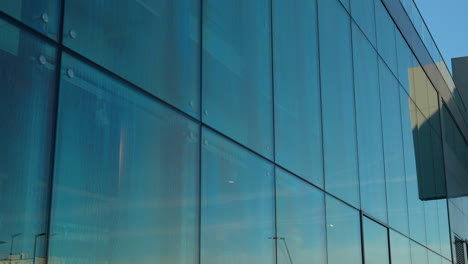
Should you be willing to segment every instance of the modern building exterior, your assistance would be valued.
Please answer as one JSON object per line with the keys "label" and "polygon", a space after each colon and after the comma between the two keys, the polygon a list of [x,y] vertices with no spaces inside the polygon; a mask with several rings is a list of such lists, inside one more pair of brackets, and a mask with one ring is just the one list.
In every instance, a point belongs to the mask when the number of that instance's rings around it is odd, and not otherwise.
{"label": "modern building exterior", "polygon": [[0,0],[0,149],[0,263],[100,264],[143,263],[262,264],[274,263],[367,264],[468,264],[468,125],[467,99],[459,92],[417,8],[411,0]]}

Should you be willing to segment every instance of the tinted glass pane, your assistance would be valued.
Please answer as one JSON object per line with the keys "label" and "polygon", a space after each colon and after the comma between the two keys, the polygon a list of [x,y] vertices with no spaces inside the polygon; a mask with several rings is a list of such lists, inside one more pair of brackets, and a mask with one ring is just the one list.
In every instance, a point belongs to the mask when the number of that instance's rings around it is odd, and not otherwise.
{"label": "tinted glass pane", "polygon": [[0,144],[1,151],[0,156],[0,207],[1,213],[0,224],[0,259],[8,259],[11,254],[13,259],[19,259],[21,254],[30,258],[36,257],[44,259],[46,251],[46,236],[48,231],[50,182],[51,169],[50,165],[54,110],[56,89],[55,80],[56,51],[50,46],[0,19],[0,129],[1,133]]}
{"label": "tinted glass pane", "polygon": [[354,19],[358,25],[372,44],[372,45],[376,46],[376,38],[375,21],[374,0],[351,0],[351,13]]}
{"label": "tinted glass pane", "polygon": [[405,165],[403,153],[403,142],[401,126],[400,99],[400,87],[397,81],[391,72],[383,62],[379,59],[380,85],[382,108],[382,124],[384,140],[385,172],[387,183],[387,197],[389,225],[403,233],[408,235],[408,210],[406,193],[405,170]]}
{"label": "tinted glass pane", "polygon": [[359,186],[357,162],[357,155],[354,98],[350,18],[348,14],[338,1],[324,0],[319,0],[320,50],[321,79],[322,83],[322,103],[324,140],[325,184],[327,190],[354,205],[359,207]]}
{"label": "tinted glass pane", "polygon": [[326,213],[328,256],[328,264],[340,264],[344,263],[355,264],[361,264],[362,262],[361,250],[360,217],[358,211],[338,200],[330,196],[326,196]]}
{"label": "tinted glass pane", "polygon": [[54,192],[50,253],[51,258],[61,259],[66,263],[185,263],[194,263],[198,258],[198,236],[199,144],[198,125],[151,99],[114,80],[64,53],[61,84]]}
{"label": "tinted glass pane", "polygon": [[275,118],[276,162],[302,177],[318,185],[323,187],[323,171],[322,148],[320,94],[318,62],[318,53],[317,18],[316,1],[310,1],[296,0],[292,1],[274,0],[273,5],[274,54],[275,106]]}
{"label": "tinted glass pane", "polygon": [[352,0],[339,0],[344,7],[345,7],[348,12],[350,11],[350,1]]}
{"label": "tinted glass pane", "polygon": [[428,258],[427,249],[419,244],[416,243],[412,241],[410,242],[411,246],[411,250],[412,264],[424,264],[428,263]]}
{"label": "tinted glass pane", "polygon": [[406,180],[408,207],[409,225],[410,237],[421,243],[426,244],[424,204],[419,198],[416,163],[414,150],[415,148],[413,136],[413,133],[417,133],[417,110],[414,104],[405,92],[401,90],[400,97],[401,95],[401,112],[404,149]]}
{"label": "tinted glass pane", "polygon": [[392,263],[401,264],[411,264],[410,240],[407,238],[394,231],[390,230],[390,251]]}
{"label": "tinted glass pane", "polygon": [[57,39],[58,37],[60,14],[61,0],[2,0],[0,3],[0,10],[21,21],[31,27],[53,39]]}
{"label": "tinted glass pane", "polygon": [[401,120],[402,116],[400,108],[400,86],[392,73],[383,62],[379,60],[380,83],[382,115],[382,124],[384,140],[384,149],[387,195],[387,201],[390,226],[405,234],[409,233],[408,220],[408,214],[406,190],[405,163],[404,158]]}
{"label": "tinted glass pane", "polygon": [[442,264],[442,260],[441,256],[431,251],[428,251],[428,264]]}
{"label": "tinted glass pane", "polygon": [[63,38],[64,44],[142,88],[186,112],[194,116],[199,116],[200,52],[200,0],[157,0],[153,1],[127,0],[96,0],[92,1],[68,0],[65,3],[65,16]]}
{"label": "tinted glass pane", "polygon": [[441,251],[441,255],[449,259],[451,259],[451,254],[450,235],[449,222],[448,218],[447,201],[445,200],[439,200],[438,203],[438,214],[440,231]]}
{"label": "tinted glass pane", "polygon": [[269,158],[273,158],[273,134],[271,52],[271,18],[270,1],[266,0],[253,1],[249,0],[226,1],[212,0],[203,0],[203,121],[218,130],[259,153]]}
{"label": "tinted glass pane", "polygon": [[278,263],[290,264],[292,262],[297,264],[316,263],[326,263],[326,243],[324,197],[324,193],[305,182],[290,174],[280,169],[276,169],[277,223],[277,233],[280,238],[277,242],[278,253]]}
{"label": "tinted glass pane", "polygon": [[382,140],[379,82],[377,53],[356,25],[353,22],[353,41],[354,73],[356,108],[357,135],[358,143],[359,172],[361,199],[361,205],[362,209],[383,222],[387,221],[386,193],[385,186],[384,163]]}
{"label": "tinted glass pane", "polygon": [[371,220],[366,217],[363,217],[363,236],[364,246],[365,264],[390,264],[388,246],[388,240],[387,229],[383,226]]}
{"label": "tinted glass pane", "polygon": [[396,35],[397,54],[398,68],[398,77],[401,83],[405,90],[409,93],[411,84],[410,81],[410,73],[412,68],[414,67],[413,62],[414,61],[413,54],[409,47],[402,36],[397,30]]}
{"label": "tinted glass pane", "polygon": [[201,232],[201,263],[212,264],[225,263],[229,264],[254,263],[274,263],[275,255],[275,240],[270,238],[275,237],[274,216],[274,179],[273,175],[274,169],[272,164],[208,129],[203,129],[202,166],[202,199]]}
{"label": "tinted glass pane", "polygon": [[377,38],[377,44],[378,50],[380,54],[393,73],[397,74],[397,54],[396,52],[395,25],[383,4],[381,1],[375,1],[375,10]]}
{"label": "tinted glass pane", "polygon": [[437,200],[433,200],[431,201],[425,201],[425,218],[430,220],[426,222],[427,247],[434,251],[439,253],[441,248],[440,247],[440,238],[438,210]]}

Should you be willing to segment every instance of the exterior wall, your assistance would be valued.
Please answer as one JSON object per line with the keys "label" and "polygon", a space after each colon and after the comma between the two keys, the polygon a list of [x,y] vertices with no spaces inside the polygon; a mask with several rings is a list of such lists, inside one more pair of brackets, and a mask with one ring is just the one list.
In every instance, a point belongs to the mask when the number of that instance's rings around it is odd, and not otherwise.
{"label": "exterior wall", "polygon": [[[457,166],[467,166],[465,126],[454,111],[465,112],[449,90],[441,65],[429,66],[427,59],[438,61],[426,48],[428,39],[416,45],[419,31],[403,35],[395,9],[408,11],[407,3],[375,0],[181,0],[139,1],[24,0],[0,2],[0,129],[2,133],[0,163],[0,261],[50,263],[58,264],[143,263],[377,263],[452,263],[453,238],[467,239],[465,198],[440,199],[457,186],[450,180],[465,176],[462,170],[447,166],[446,152],[455,153]],[[423,59],[421,49],[430,56]]]}

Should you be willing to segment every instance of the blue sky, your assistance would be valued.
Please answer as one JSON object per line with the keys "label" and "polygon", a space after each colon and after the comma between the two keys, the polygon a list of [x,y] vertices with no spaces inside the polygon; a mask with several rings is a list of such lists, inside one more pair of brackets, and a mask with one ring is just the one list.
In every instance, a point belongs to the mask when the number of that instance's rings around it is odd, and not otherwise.
{"label": "blue sky", "polygon": [[468,56],[468,0],[415,0],[436,42],[450,70],[451,70],[451,58],[458,57]]}

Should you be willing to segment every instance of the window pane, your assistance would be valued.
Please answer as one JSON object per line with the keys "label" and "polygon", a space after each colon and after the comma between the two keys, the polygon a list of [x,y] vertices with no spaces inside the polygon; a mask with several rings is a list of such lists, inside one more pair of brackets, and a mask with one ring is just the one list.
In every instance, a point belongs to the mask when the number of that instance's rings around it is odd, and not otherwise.
{"label": "window pane", "polygon": [[410,240],[407,238],[392,230],[390,230],[390,250],[392,263],[399,264],[411,264],[411,259]]}
{"label": "window pane", "polygon": [[449,259],[451,259],[451,248],[449,223],[447,205],[447,200],[443,199],[444,200],[438,200],[438,214],[440,231],[441,251],[441,255]]}
{"label": "window pane", "polygon": [[351,0],[351,12],[352,16],[360,28],[372,44],[372,45],[376,47],[376,38],[375,19],[374,0]]}
{"label": "window pane", "polygon": [[56,50],[52,47],[10,24],[0,20],[0,81],[0,129],[1,133],[0,146],[1,150],[0,155],[0,207],[1,213],[0,224],[0,259],[9,259],[10,255],[14,259],[19,259],[22,252],[32,259],[34,255],[45,262],[49,213],[50,178],[51,172],[50,165],[52,137],[56,91],[55,78]]}
{"label": "window pane", "polygon": [[350,18],[348,14],[338,1],[324,0],[319,0],[320,50],[321,79],[322,83],[322,103],[324,140],[325,184],[327,190],[359,208],[359,186],[357,162],[356,130],[355,119],[352,59]]}
{"label": "window pane", "polygon": [[439,254],[441,249],[440,245],[439,216],[438,209],[437,200],[433,200],[431,201],[425,201],[425,218],[430,220],[426,222],[427,247]]}
{"label": "window pane", "polygon": [[357,137],[358,141],[359,172],[361,201],[361,207],[365,211],[383,222],[387,222],[387,212],[384,167],[384,162],[382,140],[382,128],[381,120],[379,82],[377,54],[374,49],[357,26],[353,22],[353,45],[354,67],[354,75],[356,106]]}
{"label": "window pane", "polygon": [[360,215],[358,211],[338,200],[330,196],[326,196],[326,213],[328,256],[328,264],[341,264],[345,263],[350,264],[362,264],[361,247]]}
{"label": "window pane", "polygon": [[352,0],[339,0],[349,13],[350,10],[350,1]]}
{"label": "window pane", "polygon": [[428,264],[442,264],[442,260],[441,256],[431,251],[428,251]]}
{"label": "window pane", "polygon": [[363,234],[365,262],[367,264],[390,264],[388,246],[388,240],[387,229],[383,226],[371,220],[366,217],[363,217]]}
{"label": "window pane", "polygon": [[204,127],[203,132],[202,163],[202,195],[201,228],[201,263],[208,264],[215,264],[224,263],[228,264],[255,263],[274,263],[275,257],[275,240],[270,238],[275,237],[274,214],[274,188],[273,165],[260,157]]}
{"label": "window pane", "polygon": [[428,263],[428,256],[427,252],[428,250],[424,247],[420,245],[415,242],[411,241],[411,250],[412,264],[424,264]]}
{"label": "window pane", "polygon": [[323,170],[322,147],[320,95],[318,60],[318,42],[316,1],[292,0],[294,1],[273,0],[274,58],[275,94],[275,128],[276,150],[276,162],[291,171],[317,185],[323,186]]}
{"label": "window pane", "polygon": [[396,35],[397,54],[398,68],[398,76],[401,83],[405,90],[410,94],[410,74],[411,70],[414,66],[413,62],[414,62],[414,56],[412,52],[401,34],[397,30]]}
{"label": "window pane", "polygon": [[277,225],[277,231],[280,238],[277,242],[278,264],[290,264],[291,262],[297,264],[326,264],[326,243],[324,197],[324,193],[314,187],[283,170],[276,168]]}
{"label": "window pane", "polygon": [[17,19],[38,31],[57,41],[58,37],[61,1],[59,0],[2,0],[0,3],[0,10]]}
{"label": "window pane", "polygon": [[200,0],[161,0],[153,1],[99,0],[90,1],[74,0],[67,0],[65,6],[65,16],[63,38],[63,43],[76,51],[133,83],[195,117],[199,116],[200,62]]}
{"label": "window pane", "polygon": [[385,170],[386,174],[387,200],[389,221],[389,225],[399,231],[408,235],[409,231],[408,222],[408,211],[406,189],[405,165],[403,148],[402,125],[402,114],[400,108],[400,86],[394,76],[385,64],[379,59],[380,82],[382,115],[382,123],[384,143]]}
{"label": "window pane", "polygon": [[397,59],[396,46],[395,25],[383,4],[381,1],[375,1],[375,8],[377,39],[377,45],[379,53],[392,71],[396,75],[398,74],[397,69]]}
{"label": "window pane", "polygon": [[409,225],[410,237],[424,245],[426,242],[425,219],[424,208],[424,204],[419,198],[416,163],[415,153],[414,151],[415,147],[413,138],[413,134],[417,133],[417,111],[416,107],[409,97],[404,91],[400,90],[401,100],[401,107],[403,139],[406,179],[408,206]]}
{"label": "window pane", "polygon": [[256,1],[246,0],[227,1],[211,0],[203,0],[203,121],[223,133],[268,158],[273,159],[273,127],[271,45],[271,5],[269,0],[260,0]]}
{"label": "window pane", "polygon": [[64,53],[62,72],[54,186],[52,224],[52,240],[50,246],[50,256],[68,263],[159,263],[195,263],[198,257],[199,142],[199,126],[155,101],[69,56]]}

